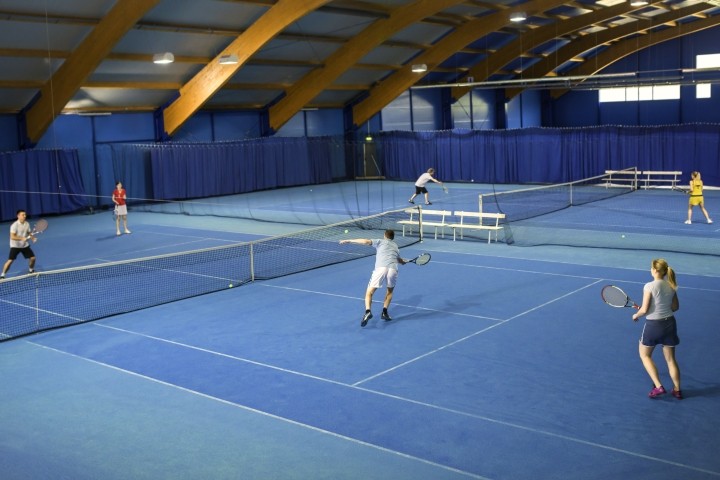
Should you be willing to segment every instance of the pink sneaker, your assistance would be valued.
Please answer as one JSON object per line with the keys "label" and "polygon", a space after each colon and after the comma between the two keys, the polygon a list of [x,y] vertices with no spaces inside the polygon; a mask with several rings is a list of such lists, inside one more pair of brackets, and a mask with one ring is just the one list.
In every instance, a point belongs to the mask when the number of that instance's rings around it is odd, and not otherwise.
{"label": "pink sneaker", "polygon": [[648,396],[651,398],[656,398],[662,395],[666,394],[666,391],[662,385],[654,388],[649,392]]}
{"label": "pink sneaker", "polygon": [[683,400],[683,396],[681,390],[677,389],[673,389],[671,392],[672,396],[679,400]]}

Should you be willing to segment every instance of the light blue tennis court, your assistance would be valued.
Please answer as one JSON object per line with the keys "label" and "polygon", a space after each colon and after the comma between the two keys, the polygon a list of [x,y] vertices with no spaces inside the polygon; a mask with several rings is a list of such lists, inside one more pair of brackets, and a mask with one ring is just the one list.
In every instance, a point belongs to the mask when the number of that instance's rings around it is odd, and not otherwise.
{"label": "light blue tennis court", "polygon": [[[711,314],[720,308],[720,278],[715,255],[655,251],[631,242],[643,228],[627,221],[650,193],[640,191],[537,218],[525,230],[548,228],[593,237],[571,222],[594,220],[591,230],[629,241],[628,249],[551,245],[523,247],[486,241],[485,231],[459,240],[398,235],[406,259],[427,250],[433,257],[427,266],[402,266],[388,323],[379,318],[381,291],[376,294],[375,319],[361,329],[364,289],[373,266],[372,247],[361,257],[306,271],[226,286],[216,291],[0,343],[0,375],[3,392],[0,455],[4,478],[460,478],[503,479],[574,478],[703,479],[720,477],[720,461],[715,453],[720,425],[716,412],[720,404],[720,333]],[[189,251],[192,247],[219,248],[307,230],[306,226],[217,217],[162,214],[130,209],[131,235],[115,236],[109,212],[50,218],[50,229],[35,247],[41,271]],[[610,308],[600,300],[600,287],[613,283],[640,299],[652,257],[665,257],[678,274],[680,303],[678,359],[682,370],[685,399],[647,399],[651,385],[637,355],[641,325],[630,321],[631,310]],[[184,288],[187,271],[153,272],[157,285],[140,282],[141,272],[101,280],[106,286],[101,297],[89,297],[82,282],[67,287],[65,296],[53,299],[58,308],[101,309],[123,295],[116,292],[143,288],[148,296],[167,295]],[[682,225],[682,206],[674,219],[656,217],[656,232],[693,242],[716,242],[719,231],[714,225]],[[24,268],[21,258],[11,271],[13,279],[0,284],[3,320],[29,305],[7,305],[8,286],[23,282],[15,276]],[[432,208],[462,209],[451,200],[469,187],[457,185]],[[314,240],[302,248],[320,245],[326,255],[334,255],[345,228],[331,242]],[[390,198],[403,199],[408,186],[399,183]],[[305,189],[309,205],[322,188]],[[675,202],[672,191],[651,201]],[[389,188],[390,182],[379,182],[357,188]],[[656,351],[662,378],[669,380],[663,361]],[[281,264],[316,253],[281,257]],[[368,229],[352,235],[380,235],[382,230]],[[404,205],[380,202],[378,211]],[[653,214],[644,217],[644,227],[653,228]]]}

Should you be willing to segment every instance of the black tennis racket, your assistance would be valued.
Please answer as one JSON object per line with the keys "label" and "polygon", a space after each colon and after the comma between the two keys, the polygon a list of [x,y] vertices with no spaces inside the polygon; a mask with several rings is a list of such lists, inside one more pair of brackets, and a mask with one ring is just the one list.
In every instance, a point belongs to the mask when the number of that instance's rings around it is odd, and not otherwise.
{"label": "black tennis racket", "polygon": [[35,236],[37,234],[43,233],[48,227],[49,226],[47,220],[43,219],[39,219],[34,225],[32,230],[30,234],[31,236]]}
{"label": "black tennis racket", "polygon": [[616,286],[612,285],[602,287],[601,296],[604,302],[610,306],[619,308],[630,307],[638,309],[640,308],[623,290]]}
{"label": "black tennis racket", "polygon": [[690,191],[673,185],[671,189],[674,191],[683,193],[688,195],[691,193]]}
{"label": "black tennis racket", "polygon": [[414,263],[417,265],[423,265],[427,264],[430,260],[432,256],[428,253],[422,253],[408,262],[409,263]]}

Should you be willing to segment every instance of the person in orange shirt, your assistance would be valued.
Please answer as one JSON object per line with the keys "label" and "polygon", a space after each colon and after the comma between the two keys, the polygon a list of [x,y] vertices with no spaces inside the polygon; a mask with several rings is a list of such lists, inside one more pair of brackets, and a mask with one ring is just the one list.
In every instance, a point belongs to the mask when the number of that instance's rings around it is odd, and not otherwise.
{"label": "person in orange shirt", "polygon": [[125,234],[129,234],[132,232],[128,229],[127,222],[126,192],[121,182],[116,182],[116,188],[112,194],[112,199],[115,204],[116,228],[116,235],[121,236],[120,225],[120,220],[122,219]]}

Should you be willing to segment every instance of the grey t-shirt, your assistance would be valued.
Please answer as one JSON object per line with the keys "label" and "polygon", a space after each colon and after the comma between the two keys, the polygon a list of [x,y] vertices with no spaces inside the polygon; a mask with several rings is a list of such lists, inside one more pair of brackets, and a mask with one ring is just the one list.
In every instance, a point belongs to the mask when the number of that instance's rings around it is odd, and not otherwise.
{"label": "grey t-shirt", "polygon": [[372,246],[377,249],[375,268],[380,268],[385,267],[397,270],[398,266],[399,248],[393,240],[385,239],[372,239]]}
{"label": "grey t-shirt", "polygon": [[647,283],[644,287],[644,291],[650,291],[652,298],[646,317],[649,320],[655,320],[667,318],[673,315],[672,307],[672,301],[676,293],[675,289],[671,285],[667,280],[655,280]]}

